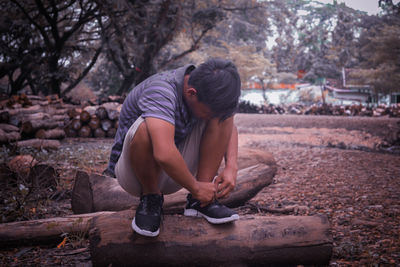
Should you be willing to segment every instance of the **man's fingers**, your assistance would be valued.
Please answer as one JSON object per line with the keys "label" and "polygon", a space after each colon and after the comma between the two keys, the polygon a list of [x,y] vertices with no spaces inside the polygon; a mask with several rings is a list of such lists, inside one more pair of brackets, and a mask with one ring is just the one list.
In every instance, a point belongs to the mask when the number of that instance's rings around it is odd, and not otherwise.
{"label": "man's fingers", "polygon": [[231,183],[227,183],[225,184],[221,184],[223,185],[218,188],[219,189],[217,193],[217,197],[220,198],[222,198],[228,195],[233,189],[233,185],[229,184]]}

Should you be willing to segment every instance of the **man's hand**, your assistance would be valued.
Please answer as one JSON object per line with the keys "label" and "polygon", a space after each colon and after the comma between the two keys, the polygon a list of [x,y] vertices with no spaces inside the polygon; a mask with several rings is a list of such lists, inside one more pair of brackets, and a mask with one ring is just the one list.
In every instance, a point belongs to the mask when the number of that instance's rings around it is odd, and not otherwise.
{"label": "man's hand", "polygon": [[237,170],[233,168],[225,168],[222,173],[219,174],[215,181],[215,183],[217,187],[217,198],[223,198],[225,197],[235,188],[237,175]]}
{"label": "man's hand", "polygon": [[201,202],[201,206],[203,207],[209,204],[215,200],[216,192],[216,186],[214,183],[210,182],[203,182],[197,181],[196,186],[196,190],[192,192],[193,197]]}

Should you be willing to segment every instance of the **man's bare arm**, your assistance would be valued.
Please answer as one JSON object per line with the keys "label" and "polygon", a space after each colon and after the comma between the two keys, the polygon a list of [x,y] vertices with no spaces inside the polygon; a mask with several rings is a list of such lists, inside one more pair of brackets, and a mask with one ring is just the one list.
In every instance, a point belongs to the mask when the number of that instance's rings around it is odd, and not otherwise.
{"label": "man's bare arm", "polygon": [[155,118],[146,118],[145,120],[150,136],[152,142],[154,158],[165,172],[179,184],[191,192],[195,198],[199,200],[204,204],[206,204],[212,201],[215,195],[215,185],[212,183],[198,182],[190,172],[182,156],[174,143],[174,137],[175,129],[173,125],[163,120]]}

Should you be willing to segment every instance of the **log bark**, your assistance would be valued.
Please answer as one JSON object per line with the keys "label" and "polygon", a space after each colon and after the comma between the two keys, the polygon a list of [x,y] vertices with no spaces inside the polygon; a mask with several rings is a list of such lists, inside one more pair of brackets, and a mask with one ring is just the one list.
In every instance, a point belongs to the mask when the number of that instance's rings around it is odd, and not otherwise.
{"label": "log bark", "polygon": [[68,122],[69,120],[69,116],[65,114],[61,114],[63,115],[53,115],[51,118],[55,121],[59,121]]}
{"label": "log bark", "polygon": [[119,115],[119,112],[117,110],[111,109],[109,109],[107,110],[108,118],[113,121],[118,119]]}
{"label": "log bark", "polygon": [[19,128],[13,125],[4,123],[0,123],[0,130],[3,130],[5,132],[19,132]]}
{"label": "log bark", "polygon": [[106,132],[106,136],[110,138],[111,138],[115,137],[117,130],[116,128],[111,128]]}
{"label": "log bark", "polygon": [[57,128],[55,129],[48,130],[42,129],[38,130],[35,135],[36,138],[41,139],[61,139],[65,138],[66,135],[64,130]]}
{"label": "log bark", "polygon": [[77,137],[77,131],[76,131],[73,129],[69,127],[66,127],[64,130],[67,137]]}
{"label": "log bark", "polygon": [[56,121],[50,120],[30,120],[32,121],[27,121],[23,122],[21,128],[23,133],[28,134],[32,134],[39,130],[40,129],[53,129],[58,127],[59,125],[60,124]]}
{"label": "log bark", "polygon": [[89,222],[96,214],[86,214],[84,215],[76,215],[65,217],[61,217],[46,219],[34,220],[0,224],[0,247],[9,247],[20,245],[26,245],[58,242],[63,239],[62,234],[66,233],[87,232],[89,226]]}
{"label": "log bark", "polygon": [[19,132],[7,132],[1,129],[0,130],[0,143],[6,143],[13,142],[17,141],[21,139],[21,136]]}
{"label": "log bark", "polygon": [[[117,180],[109,177],[96,174],[88,174],[84,172],[77,172],[71,198],[72,209],[74,213],[86,213],[100,211],[118,211],[138,206],[139,199],[129,194],[121,188]],[[240,150],[239,161],[243,158],[247,158],[247,153],[258,153],[261,158],[245,161],[249,165],[256,164],[250,167],[243,164],[238,164],[242,169],[238,171],[237,182],[235,189],[227,199],[221,199],[221,202],[230,207],[237,207],[253,197],[263,188],[269,185],[272,181],[277,169],[276,164],[271,154],[263,151],[244,150]],[[165,196],[164,209],[165,213],[177,213],[182,212],[185,204],[188,191],[185,188],[173,194]],[[260,161],[269,162],[269,165],[263,163],[257,164]]]}
{"label": "log bark", "polygon": [[81,127],[78,133],[79,137],[81,137],[86,138],[91,136],[91,130],[89,126],[85,125]]}
{"label": "log bark", "polygon": [[50,115],[47,113],[41,112],[37,112],[37,113],[26,115],[21,115],[23,116],[22,119],[23,121],[40,120],[46,120],[50,119]]}
{"label": "log bark", "polygon": [[94,136],[97,138],[103,138],[107,135],[106,134],[101,128],[98,128],[94,130]]}
{"label": "log bark", "polygon": [[221,266],[278,265],[327,265],[332,255],[332,238],[329,231],[330,226],[326,216],[292,216],[270,217],[255,215],[245,215],[234,223],[216,226],[208,223],[203,218],[191,218],[180,215],[165,215],[163,221],[160,235],[156,238],[147,238],[134,233],[131,228],[131,221],[135,212],[128,210],[94,218],[91,223],[91,230],[89,234],[91,259],[94,266],[125,266],[129,265],[148,266]]}
{"label": "log bark", "polygon": [[0,122],[7,123],[8,123],[10,119],[10,115],[8,111],[1,111],[0,114]]}
{"label": "log bark", "polygon": [[103,120],[107,118],[107,111],[104,107],[101,107],[97,108],[97,109],[95,113],[98,119],[99,118],[101,120]]}
{"label": "log bark", "polygon": [[88,123],[90,121],[91,117],[90,113],[87,111],[85,110],[81,112],[80,117],[81,122],[84,124]]}
{"label": "log bark", "polygon": [[75,131],[79,131],[81,129],[82,125],[81,121],[79,120],[81,119],[73,119],[71,122],[70,127]]}
{"label": "log bark", "polygon": [[113,126],[113,122],[111,120],[107,119],[103,120],[101,122],[101,128],[106,132],[110,130]]}
{"label": "log bark", "polygon": [[36,113],[41,111],[42,107],[39,105],[35,105],[27,108],[7,109],[9,110],[7,110],[10,116],[12,116],[22,114],[31,114]]}
{"label": "log bark", "polygon": [[94,130],[100,127],[100,119],[95,116],[92,116],[91,120],[89,121],[88,126],[93,130]]}
{"label": "log bark", "polygon": [[20,141],[16,142],[17,146],[20,147],[31,147],[39,149],[43,148],[44,149],[58,149],[60,146],[61,145],[59,141],[58,140],[38,139],[30,139],[28,140]]}
{"label": "log bark", "polygon": [[71,108],[67,110],[67,115],[68,115],[70,119],[75,119],[80,114],[81,110],[79,110],[76,108]]}

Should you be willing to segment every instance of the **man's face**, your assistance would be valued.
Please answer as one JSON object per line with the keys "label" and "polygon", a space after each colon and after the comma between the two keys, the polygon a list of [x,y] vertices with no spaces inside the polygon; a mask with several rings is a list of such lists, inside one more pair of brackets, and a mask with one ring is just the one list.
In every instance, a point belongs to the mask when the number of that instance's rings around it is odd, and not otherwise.
{"label": "man's face", "polygon": [[186,88],[184,91],[184,97],[185,101],[189,108],[193,116],[194,116],[199,119],[204,120],[208,120],[212,118],[213,114],[209,106],[199,101],[197,95],[197,91],[193,88]]}
{"label": "man's face", "polygon": [[211,119],[213,114],[210,108],[205,104],[197,100],[196,101],[192,101],[189,105],[189,107],[193,115],[197,118],[203,120],[207,120]]}

